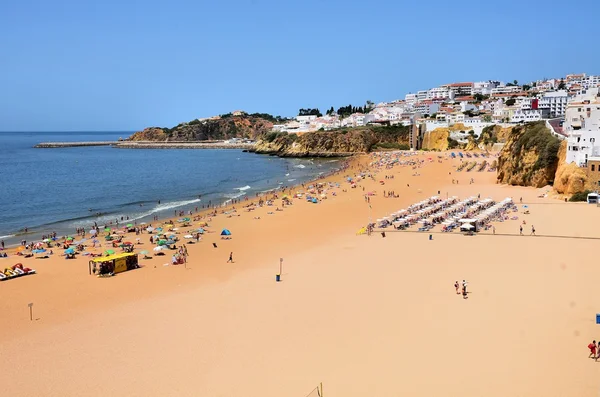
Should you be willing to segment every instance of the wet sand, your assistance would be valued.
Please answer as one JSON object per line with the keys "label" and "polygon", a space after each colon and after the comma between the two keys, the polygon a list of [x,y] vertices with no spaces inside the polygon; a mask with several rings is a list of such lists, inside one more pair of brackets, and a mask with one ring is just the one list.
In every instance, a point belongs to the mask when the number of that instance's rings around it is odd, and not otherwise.
{"label": "wet sand", "polygon": [[[38,270],[38,274],[0,283],[2,372],[10,379],[2,387],[9,396],[79,396],[84,395],[155,396],[305,396],[322,381],[326,396],[460,395],[465,396],[595,396],[600,385],[596,375],[599,364],[588,358],[587,343],[600,339],[600,327],[594,323],[600,292],[595,287],[600,272],[593,260],[600,233],[597,228],[600,212],[597,207],[537,197],[541,190],[495,185],[495,172],[454,172],[459,160],[427,163],[415,178],[409,166],[379,172],[375,182],[368,180],[359,185],[378,193],[370,199],[372,210],[365,204],[362,188],[348,189],[315,205],[299,199],[280,213],[270,206],[236,217],[215,216],[201,242],[191,246],[188,266],[162,266],[171,260],[169,255],[140,261],[145,267],[109,278],[89,277],[86,257],[68,261],[56,256],[47,260],[0,258],[0,266],[19,262]],[[486,232],[469,238],[458,233],[433,233],[401,232],[357,236],[355,232],[367,223],[439,192],[463,198],[479,194],[499,201],[505,197],[522,198],[532,214],[518,214],[520,220],[496,223],[496,235]],[[454,281],[468,279],[470,294],[466,300],[454,293]],[[220,240],[219,232],[225,226],[233,232],[232,240]],[[275,282],[280,257],[284,257],[282,283]],[[383,198],[382,190],[394,190],[401,198]],[[147,235],[141,235],[144,245],[135,248],[152,250]],[[29,320],[28,302],[34,302],[34,321]],[[525,219],[525,236],[518,236],[518,226]],[[383,186],[378,183],[386,175],[395,175]],[[539,236],[527,236],[533,223]],[[232,250],[235,263],[225,263]]]}

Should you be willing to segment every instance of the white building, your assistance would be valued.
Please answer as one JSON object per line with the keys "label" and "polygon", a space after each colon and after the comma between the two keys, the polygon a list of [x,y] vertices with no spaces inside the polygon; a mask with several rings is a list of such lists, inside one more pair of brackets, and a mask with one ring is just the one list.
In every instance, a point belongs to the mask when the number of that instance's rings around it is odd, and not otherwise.
{"label": "white building", "polygon": [[414,112],[417,112],[422,114],[423,115],[428,114],[426,115],[431,115],[438,112],[440,106],[438,103],[434,103],[430,101],[424,101],[419,103],[415,104],[414,108]]}
{"label": "white building", "polygon": [[423,101],[427,99],[428,91],[426,90],[421,90],[417,92],[417,100],[419,101]]}
{"label": "white building", "polygon": [[463,82],[459,83],[454,83],[443,86],[447,87],[449,91],[449,97],[452,98],[466,96],[471,96],[473,93],[473,88],[474,84],[471,82]]}
{"label": "white building", "polygon": [[315,115],[307,115],[305,116],[296,116],[296,121],[298,121],[300,123],[305,123],[307,124],[316,119],[317,119],[317,116]]}
{"label": "white building", "polygon": [[520,86],[498,86],[500,87],[493,88],[491,91],[491,95],[503,94],[507,94],[519,92],[522,90]]}
{"label": "white building", "polygon": [[585,94],[576,97],[569,103],[565,112],[565,116],[564,129],[568,136],[567,153],[566,160],[568,163],[573,162],[581,166],[585,165],[589,157],[600,155],[600,103],[599,88],[589,88]]}
{"label": "white building", "polygon": [[566,90],[561,90],[557,91],[547,92],[538,100],[538,108],[548,110],[550,117],[555,118],[564,116],[567,107],[568,101],[568,94]]}
{"label": "white building", "polygon": [[447,87],[436,87],[427,91],[427,99],[447,99],[449,96],[449,91]]}
{"label": "white building", "polygon": [[410,93],[405,95],[405,102],[410,104],[414,104],[417,100],[417,94],[414,94]]}
{"label": "white building", "polygon": [[600,86],[600,76],[586,76],[581,79],[581,84],[584,89],[586,89]]}
{"label": "white building", "polygon": [[540,109],[531,109],[525,110],[521,109],[517,109],[517,110],[513,112],[511,119],[511,123],[530,122],[539,121],[543,119],[543,111]]}
{"label": "white building", "polygon": [[497,86],[497,82],[487,81],[485,82],[474,82],[473,85],[473,92],[472,90],[473,95],[477,94],[484,95],[491,95],[492,89],[496,88]]}

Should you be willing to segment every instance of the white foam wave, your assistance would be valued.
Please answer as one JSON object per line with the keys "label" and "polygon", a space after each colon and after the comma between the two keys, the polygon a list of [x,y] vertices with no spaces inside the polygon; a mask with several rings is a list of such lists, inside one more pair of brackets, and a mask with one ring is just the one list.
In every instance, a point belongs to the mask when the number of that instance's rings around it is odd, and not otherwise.
{"label": "white foam wave", "polygon": [[[134,215],[126,214],[109,214],[98,217],[72,222],[70,225],[74,227],[87,226],[95,222],[99,225],[108,224],[114,222],[119,218],[119,225],[130,223],[139,219],[148,217],[159,212],[184,206],[193,204],[201,201],[201,199],[195,199],[191,200],[187,200],[168,202],[158,205],[148,211],[132,214]],[[124,217],[124,221],[120,221],[122,216]],[[129,219],[125,218],[129,215]]]}
{"label": "white foam wave", "polygon": [[252,187],[248,185],[247,185],[243,187],[235,188],[235,190],[237,190],[244,191],[249,189]]}
{"label": "white foam wave", "polygon": [[296,180],[297,179],[289,179],[286,181],[291,182],[292,182]]}
{"label": "white foam wave", "polygon": [[286,173],[285,176],[289,176],[290,174],[291,173]]}
{"label": "white foam wave", "polygon": [[306,166],[302,164],[300,164],[293,167],[297,168],[306,168]]}
{"label": "white foam wave", "polygon": [[11,235],[0,236],[0,239],[9,238],[16,236],[14,235],[11,234]]}
{"label": "white foam wave", "polygon": [[[226,197],[229,199],[235,199],[243,196],[247,194],[244,192],[238,192],[240,193],[229,194],[225,194],[225,198]],[[226,200],[229,201],[231,200]]]}

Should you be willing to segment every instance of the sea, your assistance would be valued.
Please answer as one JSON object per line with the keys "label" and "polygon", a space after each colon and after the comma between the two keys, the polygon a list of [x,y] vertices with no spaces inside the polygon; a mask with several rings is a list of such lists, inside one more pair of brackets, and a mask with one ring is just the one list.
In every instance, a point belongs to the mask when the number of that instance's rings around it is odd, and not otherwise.
{"label": "sea", "polygon": [[33,148],[39,142],[68,142],[113,141],[130,136],[132,132],[0,132],[0,240],[4,240],[7,246],[17,244],[22,240],[37,241],[41,235],[56,232],[59,236],[72,235],[78,227],[90,228],[95,222],[100,226],[122,219],[130,221],[125,223],[151,223],[155,215],[161,218],[175,216],[176,211],[188,211],[210,205],[219,205],[285,186],[290,186],[313,180],[322,175],[335,171],[341,164],[340,160],[308,158],[290,159],[244,152],[236,149],[119,149],[108,147]]}

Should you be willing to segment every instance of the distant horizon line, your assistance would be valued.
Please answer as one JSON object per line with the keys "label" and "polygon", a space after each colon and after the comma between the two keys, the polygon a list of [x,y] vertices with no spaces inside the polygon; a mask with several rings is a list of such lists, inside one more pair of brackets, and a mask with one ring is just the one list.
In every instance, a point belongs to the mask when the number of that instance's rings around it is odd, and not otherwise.
{"label": "distant horizon line", "polygon": [[137,132],[137,130],[41,130],[37,131],[33,130],[22,130],[18,131],[6,130],[0,130],[0,133],[101,133],[99,132],[106,133],[110,133]]}

